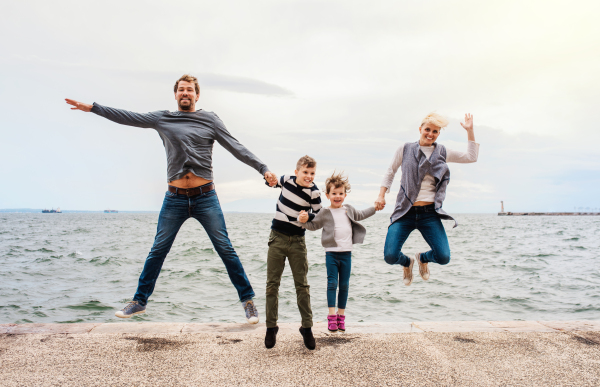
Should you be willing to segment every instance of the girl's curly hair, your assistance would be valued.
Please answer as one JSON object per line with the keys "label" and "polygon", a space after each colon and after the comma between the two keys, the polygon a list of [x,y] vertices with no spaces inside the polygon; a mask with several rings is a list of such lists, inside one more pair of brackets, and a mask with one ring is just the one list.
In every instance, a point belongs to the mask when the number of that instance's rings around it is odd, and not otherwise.
{"label": "girl's curly hair", "polygon": [[329,194],[331,190],[337,188],[344,187],[346,193],[350,193],[351,187],[347,176],[343,176],[342,172],[336,174],[334,170],[334,173],[328,178],[327,178],[325,183],[326,187],[326,193]]}

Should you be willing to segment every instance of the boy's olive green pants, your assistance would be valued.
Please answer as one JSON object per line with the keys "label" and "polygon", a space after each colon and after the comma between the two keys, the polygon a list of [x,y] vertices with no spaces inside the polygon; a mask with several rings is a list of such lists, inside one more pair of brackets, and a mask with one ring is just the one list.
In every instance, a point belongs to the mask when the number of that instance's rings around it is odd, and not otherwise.
{"label": "boy's olive green pants", "polygon": [[292,236],[283,234],[272,230],[268,242],[269,247],[267,261],[266,313],[266,324],[267,328],[272,328],[277,326],[278,314],[278,294],[281,278],[285,265],[285,259],[288,258],[289,264],[292,272],[296,290],[297,299],[297,303],[302,319],[302,327],[307,328],[312,327],[312,312],[310,302],[309,286],[307,280],[308,265],[307,256],[307,251],[304,236]]}

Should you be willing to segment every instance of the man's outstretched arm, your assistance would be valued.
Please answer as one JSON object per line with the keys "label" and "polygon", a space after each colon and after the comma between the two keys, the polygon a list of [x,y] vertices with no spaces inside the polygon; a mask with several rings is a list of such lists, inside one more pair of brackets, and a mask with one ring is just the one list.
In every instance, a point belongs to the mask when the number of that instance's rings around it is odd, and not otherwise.
{"label": "man's outstretched arm", "polygon": [[128,111],[126,110],[112,108],[100,105],[96,103],[92,105],[69,99],[64,99],[68,104],[72,105],[71,110],[80,110],[86,112],[91,112],[101,116],[119,124],[144,128],[154,128],[157,122],[166,111],[159,111],[142,114]]}
{"label": "man's outstretched arm", "polygon": [[277,176],[273,173],[269,171],[268,167],[249,150],[235,139],[227,130],[225,126],[218,116],[214,115],[214,124],[215,134],[217,142],[232,154],[236,158],[256,170],[264,176],[269,186],[274,187],[277,183]]}

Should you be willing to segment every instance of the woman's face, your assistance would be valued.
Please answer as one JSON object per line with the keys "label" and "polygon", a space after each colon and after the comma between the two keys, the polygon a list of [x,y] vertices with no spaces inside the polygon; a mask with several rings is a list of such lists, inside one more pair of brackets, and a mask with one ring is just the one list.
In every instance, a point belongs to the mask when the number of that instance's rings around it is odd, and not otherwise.
{"label": "woman's face", "polygon": [[425,123],[419,129],[420,135],[420,139],[419,144],[422,146],[431,146],[436,141],[441,129],[437,126],[430,123]]}

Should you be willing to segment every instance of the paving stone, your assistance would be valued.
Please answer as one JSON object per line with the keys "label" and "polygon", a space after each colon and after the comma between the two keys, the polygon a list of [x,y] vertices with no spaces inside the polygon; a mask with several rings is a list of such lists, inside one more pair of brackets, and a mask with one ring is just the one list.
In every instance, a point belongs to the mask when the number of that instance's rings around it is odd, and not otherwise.
{"label": "paving stone", "polygon": [[209,333],[213,332],[218,333],[233,333],[238,332],[264,334],[266,328],[266,324],[253,324],[215,323],[188,323],[183,326],[182,333]]}
{"label": "paving stone", "polygon": [[347,324],[347,333],[366,333],[370,334],[387,333],[396,333],[423,332],[423,330],[414,325],[412,322],[398,322],[394,323],[355,323]]}
{"label": "paving stone", "polygon": [[506,330],[496,327],[487,321],[439,321],[437,322],[414,322],[413,325],[426,332],[502,332]]}
{"label": "paving stone", "polygon": [[600,331],[600,320],[590,320],[588,321],[539,321],[539,323],[548,327],[561,331]]}
{"label": "paving stone", "polygon": [[9,333],[10,329],[18,324],[0,324],[0,334],[4,334]]}
{"label": "paving stone", "polygon": [[493,326],[497,327],[509,332],[556,332],[556,330],[549,327],[541,324],[535,321],[489,321]]}
{"label": "paving stone", "polygon": [[13,334],[82,334],[87,333],[97,326],[102,324],[100,323],[69,323],[65,324],[51,323],[45,324],[32,323],[28,324],[16,324],[10,329],[8,333]]}
{"label": "paving stone", "polygon": [[99,325],[90,331],[91,334],[120,334],[124,333],[131,334],[173,334],[180,333],[186,324],[184,323],[162,323],[140,322],[132,322],[130,323],[125,322],[121,323],[105,323]]}

